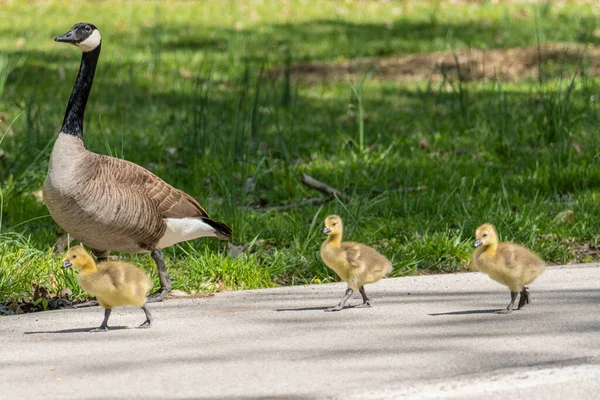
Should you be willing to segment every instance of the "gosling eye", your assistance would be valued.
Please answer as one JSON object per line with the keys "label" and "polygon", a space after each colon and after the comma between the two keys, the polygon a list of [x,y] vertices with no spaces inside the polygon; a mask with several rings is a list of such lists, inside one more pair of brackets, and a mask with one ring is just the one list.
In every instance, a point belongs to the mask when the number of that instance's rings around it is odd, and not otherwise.
{"label": "gosling eye", "polygon": [[85,26],[85,31],[87,32],[91,32],[92,28],[91,30],[91,27],[88,25]]}
{"label": "gosling eye", "polygon": [[73,259],[77,258],[77,256],[75,253],[72,257]]}
{"label": "gosling eye", "polygon": [[334,226],[338,223],[335,222],[331,224],[333,225],[331,226]]}
{"label": "gosling eye", "polygon": [[485,233],[484,232],[483,237],[487,237],[487,233]]}

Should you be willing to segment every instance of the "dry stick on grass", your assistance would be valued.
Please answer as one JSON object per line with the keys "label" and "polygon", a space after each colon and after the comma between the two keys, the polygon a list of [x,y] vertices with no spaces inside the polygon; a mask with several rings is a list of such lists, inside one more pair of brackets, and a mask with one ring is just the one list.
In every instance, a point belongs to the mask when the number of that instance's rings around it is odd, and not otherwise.
{"label": "dry stick on grass", "polygon": [[301,182],[310,187],[327,195],[331,200],[336,196],[342,200],[349,200],[349,196],[346,195],[340,191],[331,187],[324,183],[315,179],[308,175],[303,173],[301,176]]}
{"label": "dry stick on grass", "polygon": [[279,211],[283,211],[298,207],[310,205],[321,205],[335,198],[336,196],[340,199],[345,200],[349,200],[350,197],[338,190],[333,188],[322,182],[317,180],[306,174],[302,173],[301,178],[301,182],[309,187],[327,195],[327,198],[312,198],[304,199],[298,203],[295,203],[286,205],[269,207],[255,208],[255,210],[264,211],[270,211],[274,210]]}

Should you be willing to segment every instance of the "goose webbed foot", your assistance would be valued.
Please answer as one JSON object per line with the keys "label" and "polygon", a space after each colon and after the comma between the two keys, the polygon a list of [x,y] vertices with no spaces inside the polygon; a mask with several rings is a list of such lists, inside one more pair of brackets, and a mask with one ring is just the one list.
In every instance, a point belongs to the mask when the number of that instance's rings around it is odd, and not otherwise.
{"label": "goose webbed foot", "polygon": [[326,312],[330,312],[339,311],[343,309],[346,302],[352,295],[355,292],[351,289],[347,289],[344,297],[340,302],[339,304],[333,307],[330,307],[325,309]]}
{"label": "goose webbed foot", "polygon": [[170,291],[171,290],[161,289],[156,292],[152,294],[147,297],[147,302],[150,303],[159,302],[163,301]]}
{"label": "goose webbed foot", "polygon": [[514,304],[518,295],[519,295],[519,292],[515,292],[511,291],[511,301],[507,307],[506,309],[497,311],[494,313],[499,314],[508,314],[512,312],[514,308]]}
{"label": "goose webbed foot", "polygon": [[160,290],[154,293],[148,297],[148,302],[159,302],[163,301],[166,296],[171,290],[171,281],[169,277],[168,272],[165,265],[164,260],[161,249],[157,249],[151,252],[151,256],[157,266],[160,284],[161,286]]}
{"label": "goose webbed foot", "polygon": [[98,301],[96,300],[91,300],[81,303],[75,304],[71,307],[76,308],[82,308],[89,307],[98,306]]}
{"label": "goose webbed foot", "polygon": [[525,287],[524,287],[520,294],[520,297],[517,310],[518,309],[521,309],[525,307],[526,305],[530,303],[530,297],[529,293],[527,289],[529,288]]}

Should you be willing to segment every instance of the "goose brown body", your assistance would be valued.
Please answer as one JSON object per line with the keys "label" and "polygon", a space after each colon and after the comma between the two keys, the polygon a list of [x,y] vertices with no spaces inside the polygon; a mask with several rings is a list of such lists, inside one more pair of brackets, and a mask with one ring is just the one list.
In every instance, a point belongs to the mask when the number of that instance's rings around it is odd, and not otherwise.
{"label": "goose brown body", "polygon": [[[129,253],[147,252],[154,250],[165,233],[167,227],[166,218],[200,218],[205,221],[210,218],[207,213],[198,202],[185,193],[171,186],[147,170],[137,164],[88,151],[79,138],[68,135],[59,135],[55,145],[58,151],[53,151],[50,160],[49,171],[44,184],[44,198],[51,215],[58,224],[76,239],[96,250],[111,250]],[[212,223],[222,225],[221,231],[216,231],[214,236],[224,238],[228,228],[223,224],[212,221]]]}
{"label": "goose brown body", "polygon": [[343,228],[342,219],[336,215],[326,217],[324,232],[329,235],[320,248],[320,254],[324,264],[334,271],[344,281],[348,284],[346,296],[338,306],[332,307],[328,311],[337,311],[342,309],[347,299],[357,290],[362,294],[364,306],[370,306],[369,301],[364,290],[364,285],[375,282],[390,274],[392,270],[392,263],[384,256],[371,247],[357,242],[342,242]]}
{"label": "goose brown body", "polygon": [[521,293],[522,299],[519,304],[519,309],[529,302],[529,296],[526,286],[531,283],[544,271],[545,263],[536,254],[524,247],[516,244],[499,242],[495,227],[490,224],[483,224],[476,231],[475,249],[472,259],[474,268],[485,273],[494,280],[508,287],[513,295],[508,309],[512,309],[516,293]]}

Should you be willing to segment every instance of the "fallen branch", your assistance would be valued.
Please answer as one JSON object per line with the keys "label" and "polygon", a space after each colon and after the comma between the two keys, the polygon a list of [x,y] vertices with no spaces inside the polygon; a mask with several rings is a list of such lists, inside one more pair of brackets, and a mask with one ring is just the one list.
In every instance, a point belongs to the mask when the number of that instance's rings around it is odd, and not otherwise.
{"label": "fallen branch", "polygon": [[343,200],[349,200],[349,197],[340,191],[331,187],[324,183],[315,179],[308,175],[303,173],[301,176],[302,183],[311,188],[323,193],[328,197],[324,198],[321,197],[317,198],[312,198],[304,199],[300,202],[278,206],[256,207],[252,207],[251,209],[264,212],[269,211],[284,211],[298,207],[301,207],[311,205],[319,205],[327,203],[336,197]]}
{"label": "fallen branch", "polygon": [[326,184],[306,174],[302,173],[301,177],[301,181],[307,186],[312,188],[325,194],[331,198],[337,197],[344,200],[349,200],[349,196],[346,195],[340,191],[336,189],[332,188]]}

